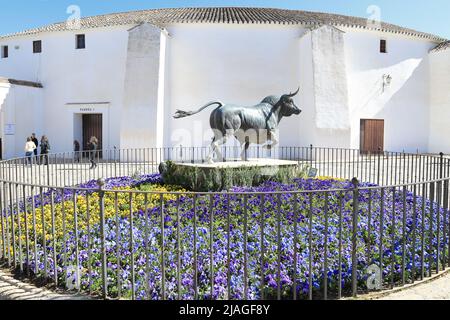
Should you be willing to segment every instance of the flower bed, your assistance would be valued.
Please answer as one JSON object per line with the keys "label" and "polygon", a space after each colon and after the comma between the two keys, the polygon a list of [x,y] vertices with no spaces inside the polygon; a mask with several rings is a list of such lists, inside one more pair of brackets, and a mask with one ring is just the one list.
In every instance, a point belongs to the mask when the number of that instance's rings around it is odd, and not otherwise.
{"label": "flower bed", "polygon": [[[230,194],[190,195],[176,187],[161,186],[158,174],[135,179],[129,178],[108,179],[104,195],[108,296],[143,299],[195,299],[224,299],[244,299],[277,298],[279,287],[282,298],[293,298],[294,280],[298,298],[306,297],[309,291],[310,262],[312,267],[313,293],[319,295],[323,290],[325,276],[330,295],[336,295],[341,271],[343,292],[351,290],[353,187],[350,181],[298,179],[290,184],[268,182],[254,188],[233,188]],[[28,236],[30,257],[26,264],[38,271],[38,275],[53,278],[56,266],[59,282],[65,284],[67,267],[80,266],[79,278],[82,291],[100,294],[102,289],[102,274],[101,233],[99,211],[99,193],[92,191],[72,191],[52,190],[41,196],[29,199],[26,206],[20,205],[21,230],[15,232],[17,244],[20,236],[23,250]],[[383,254],[383,272],[385,284],[402,280],[402,261],[408,278],[415,267],[418,272],[422,265],[421,249],[423,240],[425,251],[423,266],[427,270],[430,261],[435,263],[438,236],[437,217],[444,221],[444,211],[435,204],[407,192],[386,190],[382,196],[380,189],[367,190],[363,189],[359,192],[359,204],[357,237],[358,289],[366,290],[366,267],[380,261],[380,243]],[[443,223],[439,225],[439,247],[445,250]],[[132,191],[160,192],[181,191],[181,194],[141,193]],[[245,192],[265,192],[264,200],[261,195],[244,195]],[[95,181],[81,187],[96,189]],[[300,190],[316,190],[317,192],[295,194]],[[403,248],[405,248],[405,260],[401,261]],[[364,183],[361,188],[374,187]],[[53,211],[51,204],[52,192],[54,204]],[[269,194],[279,191],[283,194]],[[24,206],[27,212],[25,220]]]}

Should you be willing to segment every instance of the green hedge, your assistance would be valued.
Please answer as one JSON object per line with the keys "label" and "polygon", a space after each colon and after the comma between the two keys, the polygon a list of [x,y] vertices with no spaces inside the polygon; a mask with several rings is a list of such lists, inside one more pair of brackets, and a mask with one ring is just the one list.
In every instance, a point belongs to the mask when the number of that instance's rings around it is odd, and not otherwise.
{"label": "green hedge", "polygon": [[192,191],[203,192],[228,190],[232,187],[237,186],[246,187],[257,186],[266,181],[272,181],[282,183],[288,183],[296,178],[306,178],[308,173],[309,167],[305,165],[289,166],[271,166],[263,167],[259,166],[228,168],[213,168],[183,165],[168,161],[160,165],[160,171],[164,184],[181,186]]}

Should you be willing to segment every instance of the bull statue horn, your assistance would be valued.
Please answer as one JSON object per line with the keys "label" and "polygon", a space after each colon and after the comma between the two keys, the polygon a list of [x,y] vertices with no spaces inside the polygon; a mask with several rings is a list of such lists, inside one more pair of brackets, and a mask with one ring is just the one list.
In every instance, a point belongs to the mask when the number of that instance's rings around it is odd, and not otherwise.
{"label": "bull statue horn", "polygon": [[295,93],[291,93],[287,96],[292,97],[293,97],[297,95],[299,93],[300,89],[300,86],[297,91]]}

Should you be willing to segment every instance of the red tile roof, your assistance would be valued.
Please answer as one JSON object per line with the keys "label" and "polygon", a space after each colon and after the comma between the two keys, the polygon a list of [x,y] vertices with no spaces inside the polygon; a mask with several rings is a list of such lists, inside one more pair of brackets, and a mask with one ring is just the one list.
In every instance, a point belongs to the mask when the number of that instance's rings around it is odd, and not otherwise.
{"label": "red tile roof", "polygon": [[[220,8],[178,8],[145,10],[111,14],[89,17],[81,19],[81,28],[84,29],[104,27],[120,25],[136,25],[146,22],[163,27],[168,24],[175,23],[210,23],[249,24],[276,24],[318,26],[327,24],[330,25],[344,27],[351,27],[363,29],[374,30],[368,23],[368,19],[334,14],[282,9],[262,8],[228,7]],[[446,40],[438,36],[382,22],[379,28],[375,30],[417,37],[439,42]],[[4,36],[0,38],[4,38],[16,36],[37,34],[43,32],[62,31],[69,30],[68,25],[64,22],[27,30],[9,35]]]}

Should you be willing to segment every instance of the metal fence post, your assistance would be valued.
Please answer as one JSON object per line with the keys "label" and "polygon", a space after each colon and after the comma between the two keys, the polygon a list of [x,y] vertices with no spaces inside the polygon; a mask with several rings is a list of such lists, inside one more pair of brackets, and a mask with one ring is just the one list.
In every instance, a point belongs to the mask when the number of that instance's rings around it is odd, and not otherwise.
{"label": "metal fence post", "polygon": [[102,263],[102,274],[103,298],[107,300],[108,291],[107,293],[108,288],[107,279],[107,269],[106,248],[105,225],[104,202],[104,191],[105,181],[102,179],[98,179],[97,183],[98,183],[99,204],[100,218],[101,241]]}
{"label": "metal fence post", "polygon": [[359,192],[358,185],[359,187],[359,182],[357,178],[352,178],[353,190],[353,211],[352,234],[352,294],[355,299],[357,296],[357,226],[358,222],[359,200],[358,202],[359,196]]}
{"label": "metal fence post", "polygon": [[1,259],[6,259],[6,228],[4,220],[3,205],[3,191],[4,183],[0,183],[0,219],[2,238],[2,254]]}
{"label": "metal fence post", "polygon": [[245,140],[244,153],[244,157],[246,163],[248,160],[248,147],[250,144],[250,142],[249,137],[246,137]]}
{"label": "metal fence post", "polygon": [[10,221],[12,240],[12,247],[13,265],[15,269],[17,266],[17,262],[16,255],[17,253],[16,248],[16,244],[15,223],[14,216],[13,203],[12,186],[12,182],[8,182],[9,198],[9,205]]}
{"label": "metal fence post", "polygon": [[378,154],[377,161],[378,159],[377,168],[377,185],[380,186],[380,182],[381,166],[381,156],[382,148],[380,147],[378,147]]}
{"label": "metal fence post", "polygon": [[[50,180],[50,163],[46,166],[47,172],[47,186],[50,186],[51,185]],[[47,161],[49,162],[50,160],[50,156]]]}
{"label": "metal fence post", "polygon": [[[114,148],[114,176],[117,177],[117,161],[118,163],[116,153],[117,149],[115,145]],[[120,158],[119,160],[119,166],[120,164]],[[119,153],[120,155],[120,150]]]}

